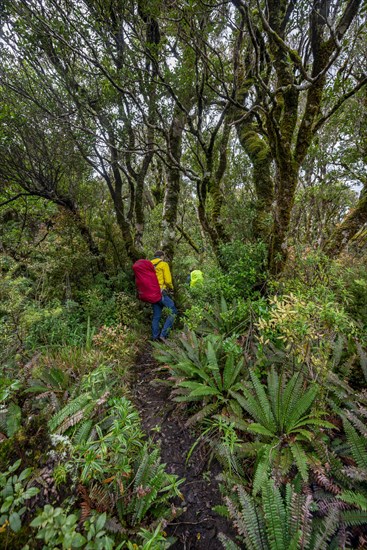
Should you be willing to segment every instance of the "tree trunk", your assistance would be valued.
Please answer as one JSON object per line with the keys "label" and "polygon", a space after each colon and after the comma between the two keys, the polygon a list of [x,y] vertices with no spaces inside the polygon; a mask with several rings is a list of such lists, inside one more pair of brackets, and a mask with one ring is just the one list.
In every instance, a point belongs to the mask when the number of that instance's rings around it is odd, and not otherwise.
{"label": "tree trunk", "polygon": [[352,209],[350,211],[342,222],[337,226],[324,247],[324,251],[329,257],[333,257],[339,255],[343,249],[367,222],[367,182],[363,188],[356,206]]}
{"label": "tree trunk", "polygon": [[256,195],[256,214],[253,225],[253,230],[255,239],[262,239],[265,243],[269,241],[271,229],[271,218],[272,206],[274,199],[274,184],[271,172],[271,166],[273,161],[271,151],[268,145],[253,128],[251,123],[243,122],[236,125],[237,133],[240,142],[243,148],[250,159],[252,164],[252,177]]}
{"label": "tree trunk", "polygon": [[270,271],[274,276],[283,270],[287,257],[287,237],[298,178],[298,172],[290,158],[287,163],[284,159],[277,168],[279,169],[278,175],[273,227],[271,235],[268,258],[268,263]]}
{"label": "tree trunk", "polygon": [[179,169],[182,152],[182,136],[185,124],[185,114],[176,106],[169,133],[169,166],[167,172],[167,182],[164,197],[162,227],[163,231],[162,240],[162,247],[166,254],[171,263],[174,255],[178,205],[181,185],[181,174]]}

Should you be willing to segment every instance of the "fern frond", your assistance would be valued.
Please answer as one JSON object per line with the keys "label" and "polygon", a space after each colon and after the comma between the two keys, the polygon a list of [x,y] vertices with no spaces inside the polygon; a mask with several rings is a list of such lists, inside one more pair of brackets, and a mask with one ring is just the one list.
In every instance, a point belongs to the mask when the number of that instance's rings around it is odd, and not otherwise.
{"label": "fern frond", "polygon": [[268,539],[270,543],[270,547],[273,549],[280,549],[286,547],[286,532],[285,528],[286,522],[286,514],[284,504],[279,490],[272,481],[267,480],[262,488],[262,502],[266,524],[266,530]]}
{"label": "fern frond", "polygon": [[275,420],[270,404],[268,397],[263,386],[254,372],[250,370],[250,375],[253,386],[256,393],[257,401],[261,408],[262,412],[262,417],[267,420],[266,424],[272,431],[276,431],[276,425]]}
{"label": "fern frond", "polygon": [[287,423],[286,421],[290,414],[294,410],[298,403],[302,395],[302,388],[303,378],[301,373],[295,373],[288,382],[285,386],[284,390],[282,393],[280,385],[278,391],[280,395],[278,398],[279,402],[278,407],[279,407],[278,420],[283,430],[286,430]]}
{"label": "fern frond", "polygon": [[366,441],[364,437],[359,436],[355,429],[345,416],[342,417],[343,423],[344,428],[349,446],[351,453],[357,464],[361,468],[367,468],[367,454]]}
{"label": "fern frond", "polygon": [[299,444],[295,443],[290,443],[290,449],[295,461],[297,467],[304,481],[308,481],[308,461],[307,456],[305,452]]}
{"label": "fern frond", "polygon": [[280,390],[278,374],[273,366],[268,373],[268,381],[267,385],[270,402],[273,413],[275,418],[279,421],[279,398]]}
{"label": "fern frond", "polygon": [[346,503],[351,504],[359,508],[364,511],[367,511],[367,496],[361,493],[357,493],[353,491],[343,491],[336,497]]}
{"label": "fern frond", "polygon": [[345,511],[341,513],[341,519],[347,526],[351,526],[362,525],[367,524],[367,511],[351,510],[349,511]]}
{"label": "fern frond", "polygon": [[358,429],[361,434],[366,438],[367,438],[367,427],[355,414],[350,411],[345,411],[345,415],[348,419],[354,426],[354,427]]}
{"label": "fern frond", "polygon": [[81,411],[92,399],[91,395],[87,393],[83,393],[70,402],[53,416],[49,421],[48,424],[50,431],[53,432],[67,419],[71,417]]}
{"label": "fern frond", "polygon": [[316,531],[313,539],[310,544],[310,548],[313,550],[328,550],[329,546],[328,543],[337,529],[339,524],[339,513],[338,509],[334,507],[330,509],[328,516],[324,519],[320,528]]}
{"label": "fern frond", "polygon": [[223,372],[223,388],[226,392],[232,386],[233,382],[236,378],[238,373],[234,374],[234,355],[232,354],[228,354],[226,358],[226,360]]}
{"label": "fern frond", "polygon": [[268,478],[269,471],[271,467],[271,445],[263,445],[260,452],[259,451],[258,460],[256,465],[256,469],[253,480],[253,494],[255,495],[259,493],[263,485]]}
{"label": "fern frond", "polygon": [[209,339],[207,346],[207,358],[208,366],[212,374],[218,388],[221,390],[223,389],[222,385],[222,381],[219,369],[218,362],[216,354],[216,351],[211,341]]}
{"label": "fern frond", "polygon": [[288,432],[302,417],[310,408],[316,397],[318,389],[315,386],[308,389],[297,401],[292,404],[292,409],[290,406],[288,411],[288,415],[285,420],[285,427]]}
{"label": "fern frond", "polygon": [[314,475],[319,485],[320,486],[335,495],[339,494],[341,491],[340,487],[339,487],[335,484],[327,477],[324,469],[320,466],[313,466],[312,469]]}
{"label": "fern frond", "polygon": [[247,546],[252,549],[257,550],[261,549],[266,550],[267,548],[264,522],[260,513],[257,509],[252,498],[246,492],[241,485],[237,489],[239,500],[242,507],[242,513],[240,519],[236,526],[240,534],[244,535],[246,540]]}
{"label": "fern frond", "polygon": [[360,360],[361,367],[366,381],[367,383],[367,354],[359,342],[356,342],[356,345],[358,353]]}
{"label": "fern frond", "polygon": [[[237,401],[242,408],[246,411],[258,422],[263,424],[267,426],[267,420],[268,419],[264,418],[263,411],[261,407],[250,391],[246,388],[242,386],[242,395],[236,391],[230,390],[229,392],[232,397]],[[272,428],[270,425],[270,429]]]}
{"label": "fern frond", "polygon": [[91,433],[91,432],[93,425],[93,421],[90,419],[88,419],[80,425],[72,438],[74,445],[77,445],[85,443],[88,439]]}
{"label": "fern frond", "polygon": [[210,403],[202,408],[202,409],[188,419],[185,424],[186,427],[192,426],[198,422],[200,422],[205,418],[213,415],[213,414],[217,409],[219,405],[219,401],[215,403]]}
{"label": "fern frond", "polygon": [[290,510],[290,516],[289,529],[290,535],[296,534],[298,532],[300,533],[299,544],[299,548],[308,548],[312,530],[312,522],[311,524],[312,515],[310,511],[310,506],[312,502],[312,496],[310,495],[304,496],[297,493],[293,492],[291,499]]}
{"label": "fern frond", "polygon": [[224,549],[227,550],[241,550],[241,549],[235,542],[230,539],[225,535],[223,533],[219,533],[218,536],[218,538],[222,544]]}

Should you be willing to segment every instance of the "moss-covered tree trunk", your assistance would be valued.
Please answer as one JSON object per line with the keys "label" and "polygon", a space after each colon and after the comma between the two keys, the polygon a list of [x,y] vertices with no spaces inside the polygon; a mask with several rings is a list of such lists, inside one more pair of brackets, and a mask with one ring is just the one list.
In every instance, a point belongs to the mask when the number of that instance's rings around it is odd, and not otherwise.
{"label": "moss-covered tree trunk", "polygon": [[171,262],[173,258],[175,249],[177,217],[181,185],[181,175],[180,166],[182,151],[182,136],[185,125],[185,114],[176,106],[169,132],[168,151],[169,154],[167,174],[167,181],[164,196],[163,207],[162,230],[162,247]]}
{"label": "moss-covered tree trunk", "polygon": [[211,215],[211,223],[213,227],[213,232],[216,238],[217,243],[226,242],[228,239],[222,219],[222,208],[224,201],[223,191],[221,186],[222,180],[226,170],[227,164],[227,151],[231,130],[228,117],[226,117],[223,128],[223,130],[219,145],[219,154],[218,165],[215,174],[210,180],[208,190],[212,200]]}
{"label": "moss-covered tree trunk", "polygon": [[273,161],[271,151],[266,141],[253,129],[253,124],[244,121],[236,125],[237,133],[240,142],[243,148],[250,159],[252,164],[252,179],[256,195],[256,212],[253,224],[253,230],[254,238],[268,242],[272,228],[272,206],[274,199],[274,184],[271,169]]}

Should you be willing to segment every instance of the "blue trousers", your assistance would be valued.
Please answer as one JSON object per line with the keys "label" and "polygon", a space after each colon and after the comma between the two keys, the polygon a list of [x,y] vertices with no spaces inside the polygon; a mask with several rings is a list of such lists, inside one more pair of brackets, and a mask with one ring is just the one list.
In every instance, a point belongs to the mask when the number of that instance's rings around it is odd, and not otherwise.
{"label": "blue trousers", "polygon": [[[166,338],[173,325],[176,315],[178,311],[172,299],[163,291],[161,301],[152,304],[153,315],[152,322],[152,338],[156,339],[160,337]],[[165,321],[164,325],[162,330],[160,330],[160,323],[162,315],[163,308],[168,308],[171,312]]]}

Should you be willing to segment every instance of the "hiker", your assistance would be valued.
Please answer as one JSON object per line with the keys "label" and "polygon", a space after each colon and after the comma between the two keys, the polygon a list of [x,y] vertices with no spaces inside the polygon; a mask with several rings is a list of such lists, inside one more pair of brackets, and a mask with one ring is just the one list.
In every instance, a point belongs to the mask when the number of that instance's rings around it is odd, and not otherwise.
{"label": "hiker", "polygon": [[[152,336],[153,340],[159,339],[164,341],[167,337],[173,325],[175,317],[178,312],[173,300],[170,294],[173,290],[172,277],[168,263],[164,261],[165,254],[161,249],[155,252],[154,257],[151,261],[154,267],[160,288],[162,293],[161,300],[152,304],[153,313],[152,326]],[[168,308],[171,312],[165,321],[162,331],[160,331],[160,323],[163,308]]]}
{"label": "hiker", "polygon": [[198,285],[199,286],[203,284],[204,278],[203,273],[202,271],[198,269],[192,268],[189,275],[187,279],[187,283],[191,286],[189,287],[192,288]]}

